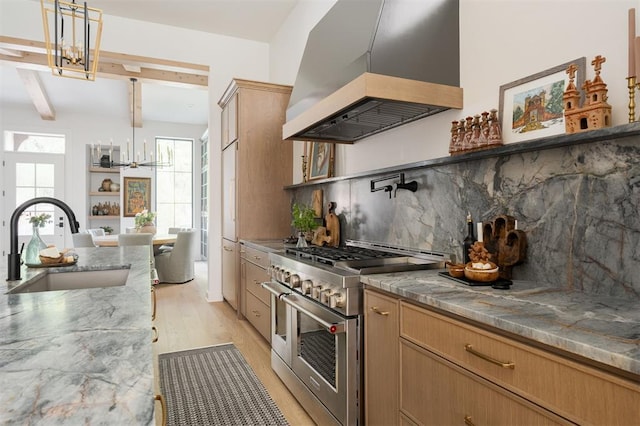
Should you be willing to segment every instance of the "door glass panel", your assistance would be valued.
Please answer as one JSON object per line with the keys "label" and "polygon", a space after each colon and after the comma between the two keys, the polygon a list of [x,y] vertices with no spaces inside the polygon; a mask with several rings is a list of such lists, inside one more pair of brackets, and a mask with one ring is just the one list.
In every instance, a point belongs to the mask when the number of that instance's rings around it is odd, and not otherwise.
{"label": "door glass panel", "polygon": [[336,343],[337,335],[329,333],[326,328],[313,319],[297,311],[298,319],[298,336],[297,355],[302,359],[315,371],[334,388],[336,387],[336,366],[337,362],[336,347]]}
{"label": "door glass panel", "polygon": [[[40,163],[16,163],[15,173],[16,189],[16,207],[29,200],[35,197],[54,197],[55,193],[54,189],[55,181],[54,172],[56,167],[52,164]],[[42,214],[47,214],[51,217],[39,231],[41,236],[49,235],[53,235],[55,230],[54,222],[55,214],[53,205],[47,204],[37,204],[26,209],[20,217],[18,229],[18,235],[32,235],[32,225],[29,221],[31,217]]]}

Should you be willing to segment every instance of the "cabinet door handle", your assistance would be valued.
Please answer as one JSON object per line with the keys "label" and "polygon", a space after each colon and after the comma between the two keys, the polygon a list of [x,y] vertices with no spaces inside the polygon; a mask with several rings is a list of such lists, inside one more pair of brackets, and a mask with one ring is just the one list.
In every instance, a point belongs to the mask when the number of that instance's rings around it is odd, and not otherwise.
{"label": "cabinet door handle", "polygon": [[371,310],[372,311],[379,315],[386,316],[390,315],[388,311],[381,311],[377,306],[376,308],[375,306],[370,308]]}
{"label": "cabinet door handle", "polygon": [[465,415],[464,417],[464,421],[465,425],[470,426],[474,426],[474,424],[470,415]]}
{"label": "cabinet door handle", "polygon": [[154,326],[152,326],[153,335],[152,342],[154,343],[158,341],[159,335],[157,328]]}
{"label": "cabinet door handle", "polygon": [[504,362],[491,357],[475,350],[471,344],[465,344],[465,350],[470,353],[484,360],[502,367],[503,368],[515,369],[515,363],[510,361]]}
{"label": "cabinet door handle", "polygon": [[159,401],[161,406],[162,416],[161,426],[166,426],[167,416],[167,410],[165,400],[163,395],[159,394],[158,394],[154,396],[154,400]]}
{"label": "cabinet door handle", "polygon": [[223,246],[223,249],[228,252],[233,252],[233,249],[226,246]]}
{"label": "cabinet door handle", "polygon": [[155,291],[155,287],[151,287],[152,301],[152,321],[156,319],[156,312],[157,300]]}
{"label": "cabinet door handle", "polygon": [[261,316],[259,311],[254,310],[250,311],[255,315],[253,316],[259,317]]}

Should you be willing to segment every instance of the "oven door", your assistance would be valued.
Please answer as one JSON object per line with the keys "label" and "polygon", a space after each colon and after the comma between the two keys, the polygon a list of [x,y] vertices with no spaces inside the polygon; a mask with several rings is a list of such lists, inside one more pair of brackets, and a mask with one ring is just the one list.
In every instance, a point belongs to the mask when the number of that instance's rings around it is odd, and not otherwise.
{"label": "oven door", "polygon": [[291,289],[277,282],[271,281],[260,285],[271,293],[271,346],[273,351],[291,368],[291,338],[290,340],[291,332],[290,309],[286,303],[282,300],[282,296],[292,293]]}
{"label": "oven door", "polygon": [[341,423],[346,425],[358,424],[362,405],[359,399],[361,374],[359,355],[360,338],[358,329],[359,317],[346,318],[315,302],[311,301],[293,292],[280,298],[290,307],[291,339],[291,367],[294,373]]}

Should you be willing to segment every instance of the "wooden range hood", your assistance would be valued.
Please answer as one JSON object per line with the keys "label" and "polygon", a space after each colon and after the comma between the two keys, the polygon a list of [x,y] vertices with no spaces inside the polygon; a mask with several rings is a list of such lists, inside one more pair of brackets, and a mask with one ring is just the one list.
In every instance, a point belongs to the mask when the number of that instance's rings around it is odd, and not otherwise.
{"label": "wooden range hood", "polygon": [[363,74],[325,98],[318,102],[301,114],[283,124],[283,139],[346,143],[352,143],[363,138],[452,108],[461,109],[463,105],[463,88],[370,73]]}
{"label": "wooden range hood", "polygon": [[283,139],[350,143],[404,124],[453,108],[461,109],[463,105],[463,91],[459,86],[459,0],[374,0],[360,1],[338,0],[335,4],[310,32],[287,110],[287,121],[283,127]]}

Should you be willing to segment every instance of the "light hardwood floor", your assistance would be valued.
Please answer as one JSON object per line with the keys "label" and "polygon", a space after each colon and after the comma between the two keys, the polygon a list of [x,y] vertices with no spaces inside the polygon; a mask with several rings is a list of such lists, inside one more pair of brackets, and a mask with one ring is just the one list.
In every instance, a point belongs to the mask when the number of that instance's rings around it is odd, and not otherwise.
{"label": "light hardwood floor", "polygon": [[[238,320],[235,311],[225,302],[207,302],[205,296],[207,284],[206,262],[196,262],[196,279],[186,284],[161,284],[156,286],[157,312],[154,323],[159,333],[159,340],[153,344],[157,370],[157,354],[233,342],[241,352],[291,425],[313,425],[314,423],[297,401],[271,369],[270,364],[270,345],[246,320]],[[156,382],[156,393],[159,393],[159,386]]]}

